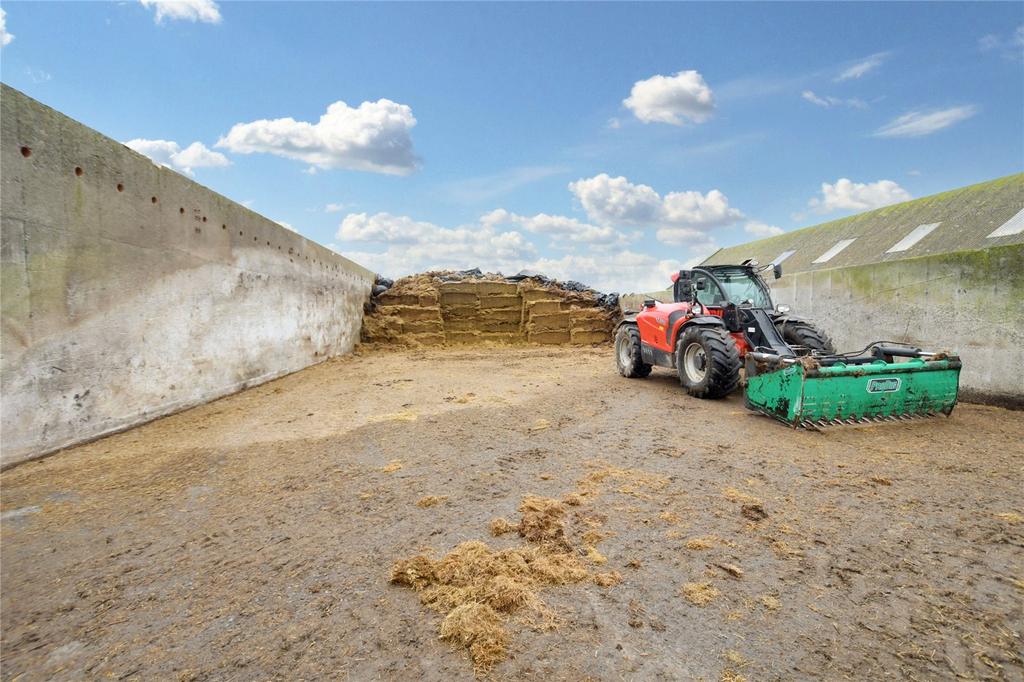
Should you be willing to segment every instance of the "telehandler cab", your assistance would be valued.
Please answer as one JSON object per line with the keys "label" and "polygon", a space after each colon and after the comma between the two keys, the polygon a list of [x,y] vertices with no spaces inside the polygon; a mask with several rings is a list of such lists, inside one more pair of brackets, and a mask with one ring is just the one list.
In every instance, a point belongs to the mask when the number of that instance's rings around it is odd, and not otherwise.
{"label": "telehandler cab", "polygon": [[628,378],[648,377],[654,365],[675,369],[685,391],[698,398],[723,398],[739,386],[741,365],[746,377],[745,406],[785,422],[806,427],[900,419],[951,413],[957,401],[960,359],[945,353],[932,353],[900,343],[877,341],[857,353],[837,353],[829,337],[812,323],[789,314],[788,305],[774,305],[761,273],[772,268],[775,278],[781,277],[780,265],[760,266],[752,260],[738,265],[709,265],[673,274],[673,304],[646,299],[640,313],[627,313],[616,329],[615,354],[619,373]]}

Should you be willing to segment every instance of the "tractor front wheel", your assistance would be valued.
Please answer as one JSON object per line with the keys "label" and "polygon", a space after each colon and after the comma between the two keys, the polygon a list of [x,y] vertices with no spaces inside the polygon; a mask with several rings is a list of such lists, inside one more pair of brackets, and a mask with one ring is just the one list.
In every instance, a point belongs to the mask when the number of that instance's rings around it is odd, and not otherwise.
{"label": "tractor front wheel", "polygon": [[700,398],[716,399],[725,397],[735,389],[739,382],[740,358],[734,341],[724,328],[695,325],[685,329],[678,342],[676,349],[676,364],[681,384],[690,395]]}
{"label": "tractor front wheel", "polygon": [[642,361],[639,330],[635,327],[630,325],[623,325],[617,332],[615,342],[615,352],[617,369],[622,376],[629,378],[643,378],[650,375],[653,366]]}
{"label": "tractor front wheel", "polygon": [[832,341],[826,333],[809,322],[799,321],[787,321],[780,326],[779,330],[785,342],[793,347],[798,355],[808,355],[813,351],[820,351],[830,354],[836,353]]}

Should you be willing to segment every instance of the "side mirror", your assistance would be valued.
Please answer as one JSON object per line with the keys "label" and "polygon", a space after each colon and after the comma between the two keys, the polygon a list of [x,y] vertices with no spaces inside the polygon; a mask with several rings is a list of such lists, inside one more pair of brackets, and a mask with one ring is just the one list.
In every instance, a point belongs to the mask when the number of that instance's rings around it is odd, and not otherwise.
{"label": "side mirror", "polygon": [[707,279],[702,277],[697,279],[695,283],[695,287],[698,291],[702,291],[706,290],[707,286]]}
{"label": "side mirror", "polygon": [[773,269],[774,279],[778,279],[782,277],[782,268],[781,264],[774,264]]}
{"label": "side mirror", "polygon": [[642,305],[646,308],[651,308],[655,307],[656,303],[657,302],[653,299],[645,299]]}

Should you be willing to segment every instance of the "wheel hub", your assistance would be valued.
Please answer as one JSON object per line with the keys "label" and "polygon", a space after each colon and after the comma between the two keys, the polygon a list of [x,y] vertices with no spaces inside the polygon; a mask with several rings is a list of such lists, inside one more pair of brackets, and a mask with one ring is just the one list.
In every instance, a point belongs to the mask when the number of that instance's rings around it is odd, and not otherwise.
{"label": "wheel hub", "polygon": [[621,367],[628,367],[632,359],[631,354],[630,342],[628,338],[623,338],[619,340],[618,348],[619,362]]}
{"label": "wheel hub", "polygon": [[707,368],[707,357],[704,349],[700,343],[692,343],[685,349],[683,361],[684,363],[684,370],[691,381],[695,383],[700,383],[704,379]]}

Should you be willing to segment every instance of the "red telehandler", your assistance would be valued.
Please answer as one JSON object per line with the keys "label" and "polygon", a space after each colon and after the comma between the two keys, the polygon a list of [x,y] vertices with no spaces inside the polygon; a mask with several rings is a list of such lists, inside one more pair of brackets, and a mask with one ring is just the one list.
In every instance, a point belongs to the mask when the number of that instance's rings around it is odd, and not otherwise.
{"label": "red telehandler", "polygon": [[703,266],[673,274],[673,304],[647,299],[639,313],[627,313],[615,332],[615,356],[619,373],[628,378],[648,377],[654,365],[675,369],[685,391],[698,398],[722,398],[739,386],[741,366],[746,374],[746,407],[789,423],[809,427],[831,424],[901,419],[951,412],[957,401],[960,359],[947,353],[931,353],[902,343],[878,341],[859,352],[837,354],[828,336],[810,322],[790,315],[788,306],[773,305],[769,289],[760,274],[771,267],[776,278],[781,277],[780,265],[759,267],[755,261],[740,264]]}

